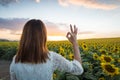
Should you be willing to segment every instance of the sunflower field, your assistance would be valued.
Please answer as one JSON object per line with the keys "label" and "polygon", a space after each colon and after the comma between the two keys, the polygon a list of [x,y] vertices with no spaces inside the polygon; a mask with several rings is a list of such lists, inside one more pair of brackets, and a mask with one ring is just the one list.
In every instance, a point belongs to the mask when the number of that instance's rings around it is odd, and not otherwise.
{"label": "sunflower field", "polygon": [[[73,75],[69,73],[63,72],[59,72],[61,71],[56,70],[53,75],[53,80],[120,80],[120,38],[106,38],[102,39],[94,39],[78,40],[79,47],[82,59],[83,64],[82,64],[84,69],[84,73],[81,75]],[[67,41],[48,41],[47,46],[48,44],[48,48],[50,51],[54,51],[61,55],[67,59],[71,61],[74,59],[73,48],[71,43]],[[2,59],[11,60],[13,56],[17,51],[18,46],[18,42],[0,42],[0,59]]]}

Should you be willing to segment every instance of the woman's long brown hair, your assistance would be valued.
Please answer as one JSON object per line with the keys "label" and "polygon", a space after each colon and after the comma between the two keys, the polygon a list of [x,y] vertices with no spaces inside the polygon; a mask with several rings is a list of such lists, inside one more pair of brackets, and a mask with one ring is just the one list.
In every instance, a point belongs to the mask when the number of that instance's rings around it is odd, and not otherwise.
{"label": "woman's long brown hair", "polygon": [[25,25],[23,29],[22,35],[21,38],[19,45],[18,51],[16,55],[15,62],[18,63],[16,62],[27,63],[32,63],[36,64],[38,63],[42,63],[46,62],[46,61],[48,58],[48,50],[46,45],[47,37],[47,33],[46,28],[44,24],[41,20],[37,20],[33,19],[29,21],[25,24]]}

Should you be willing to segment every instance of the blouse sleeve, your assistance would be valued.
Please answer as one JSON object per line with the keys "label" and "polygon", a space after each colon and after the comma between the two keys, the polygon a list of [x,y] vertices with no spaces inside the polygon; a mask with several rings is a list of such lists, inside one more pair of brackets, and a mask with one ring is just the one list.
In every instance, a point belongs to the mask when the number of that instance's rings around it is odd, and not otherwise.
{"label": "blouse sleeve", "polygon": [[57,69],[61,71],[69,72],[76,75],[81,75],[83,72],[83,68],[81,64],[76,60],[75,59],[72,61],[70,61],[66,59],[60,55],[54,52],[52,52],[53,58],[53,67],[55,71]]}
{"label": "blouse sleeve", "polygon": [[12,62],[10,65],[10,79],[13,80],[17,80],[14,72],[14,61],[15,55]]}

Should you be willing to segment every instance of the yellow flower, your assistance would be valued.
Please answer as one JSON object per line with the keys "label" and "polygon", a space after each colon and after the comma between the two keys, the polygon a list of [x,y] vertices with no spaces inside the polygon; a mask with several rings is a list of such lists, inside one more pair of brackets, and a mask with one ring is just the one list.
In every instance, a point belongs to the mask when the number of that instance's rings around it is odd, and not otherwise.
{"label": "yellow flower", "polygon": [[116,60],[120,63],[120,59]]}
{"label": "yellow flower", "polygon": [[63,55],[61,56],[66,57],[64,50],[60,45],[59,51],[60,55]]}
{"label": "yellow flower", "polygon": [[101,77],[97,80],[105,80],[105,78],[103,77]]}
{"label": "yellow flower", "polygon": [[110,75],[112,77],[115,75],[119,74],[119,68],[117,66],[116,68],[114,64],[106,63],[101,63],[101,68],[102,66],[103,72],[104,72],[108,75]]}
{"label": "yellow flower", "polygon": [[71,59],[71,61],[74,57],[72,53],[69,54],[69,59]]}
{"label": "yellow flower", "polygon": [[100,49],[100,53],[105,55],[106,54],[106,50],[102,49]]}
{"label": "yellow flower", "polygon": [[114,46],[113,51],[115,53],[119,53],[119,48]]}
{"label": "yellow flower", "polygon": [[53,79],[54,79],[58,76],[57,75],[55,72],[53,75]]}
{"label": "yellow flower", "polygon": [[59,53],[64,53],[64,49],[60,46],[59,51]]}
{"label": "yellow flower", "polygon": [[95,54],[94,52],[93,57],[94,60],[99,60],[99,57],[96,52]]}
{"label": "yellow flower", "polygon": [[97,46],[95,44],[93,45],[94,49],[97,49]]}
{"label": "yellow flower", "polygon": [[86,44],[84,42],[82,45],[83,50],[86,51],[88,50],[88,48]]}
{"label": "yellow flower", "polygon": [[110,56],[106,55],[101,55],[100,58],[101,62],[109,62],[109,63],[115,60]]}

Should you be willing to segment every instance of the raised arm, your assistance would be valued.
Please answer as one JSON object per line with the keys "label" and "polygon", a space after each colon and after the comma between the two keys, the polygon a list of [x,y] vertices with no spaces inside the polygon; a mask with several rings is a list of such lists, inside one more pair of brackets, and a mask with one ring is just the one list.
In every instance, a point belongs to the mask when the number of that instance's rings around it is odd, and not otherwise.
{"label": "raised arm", "polygon": [[81,56],[80,58],[80,53],[77,41],[77,29],[75,25],[74,27],[74,31],[71,25],[70,26],[71,32],[68,32],[66,36],[71,43],[73,44],[74,54],[74,60],[72,61],[70,61],[61,56],[61,55],[51,52],[52,53],[53,61],[53,71],[57,69],[61,71],[64,71],[69,72],[76,75],[81,75],[84,71],[82,65]]}
{"label": "raised arm", "polygon": [[76,28],[75,24],[73,29],[72,25],[70,25],[70,29],[71,31],[67,33],[66,37],[67,37],[70,42],[72,43],[73,47],[74,55],[74,59],[78,61],[82,64],[82,62],[79,48],[77,41],[77,38],[78,28]]}

